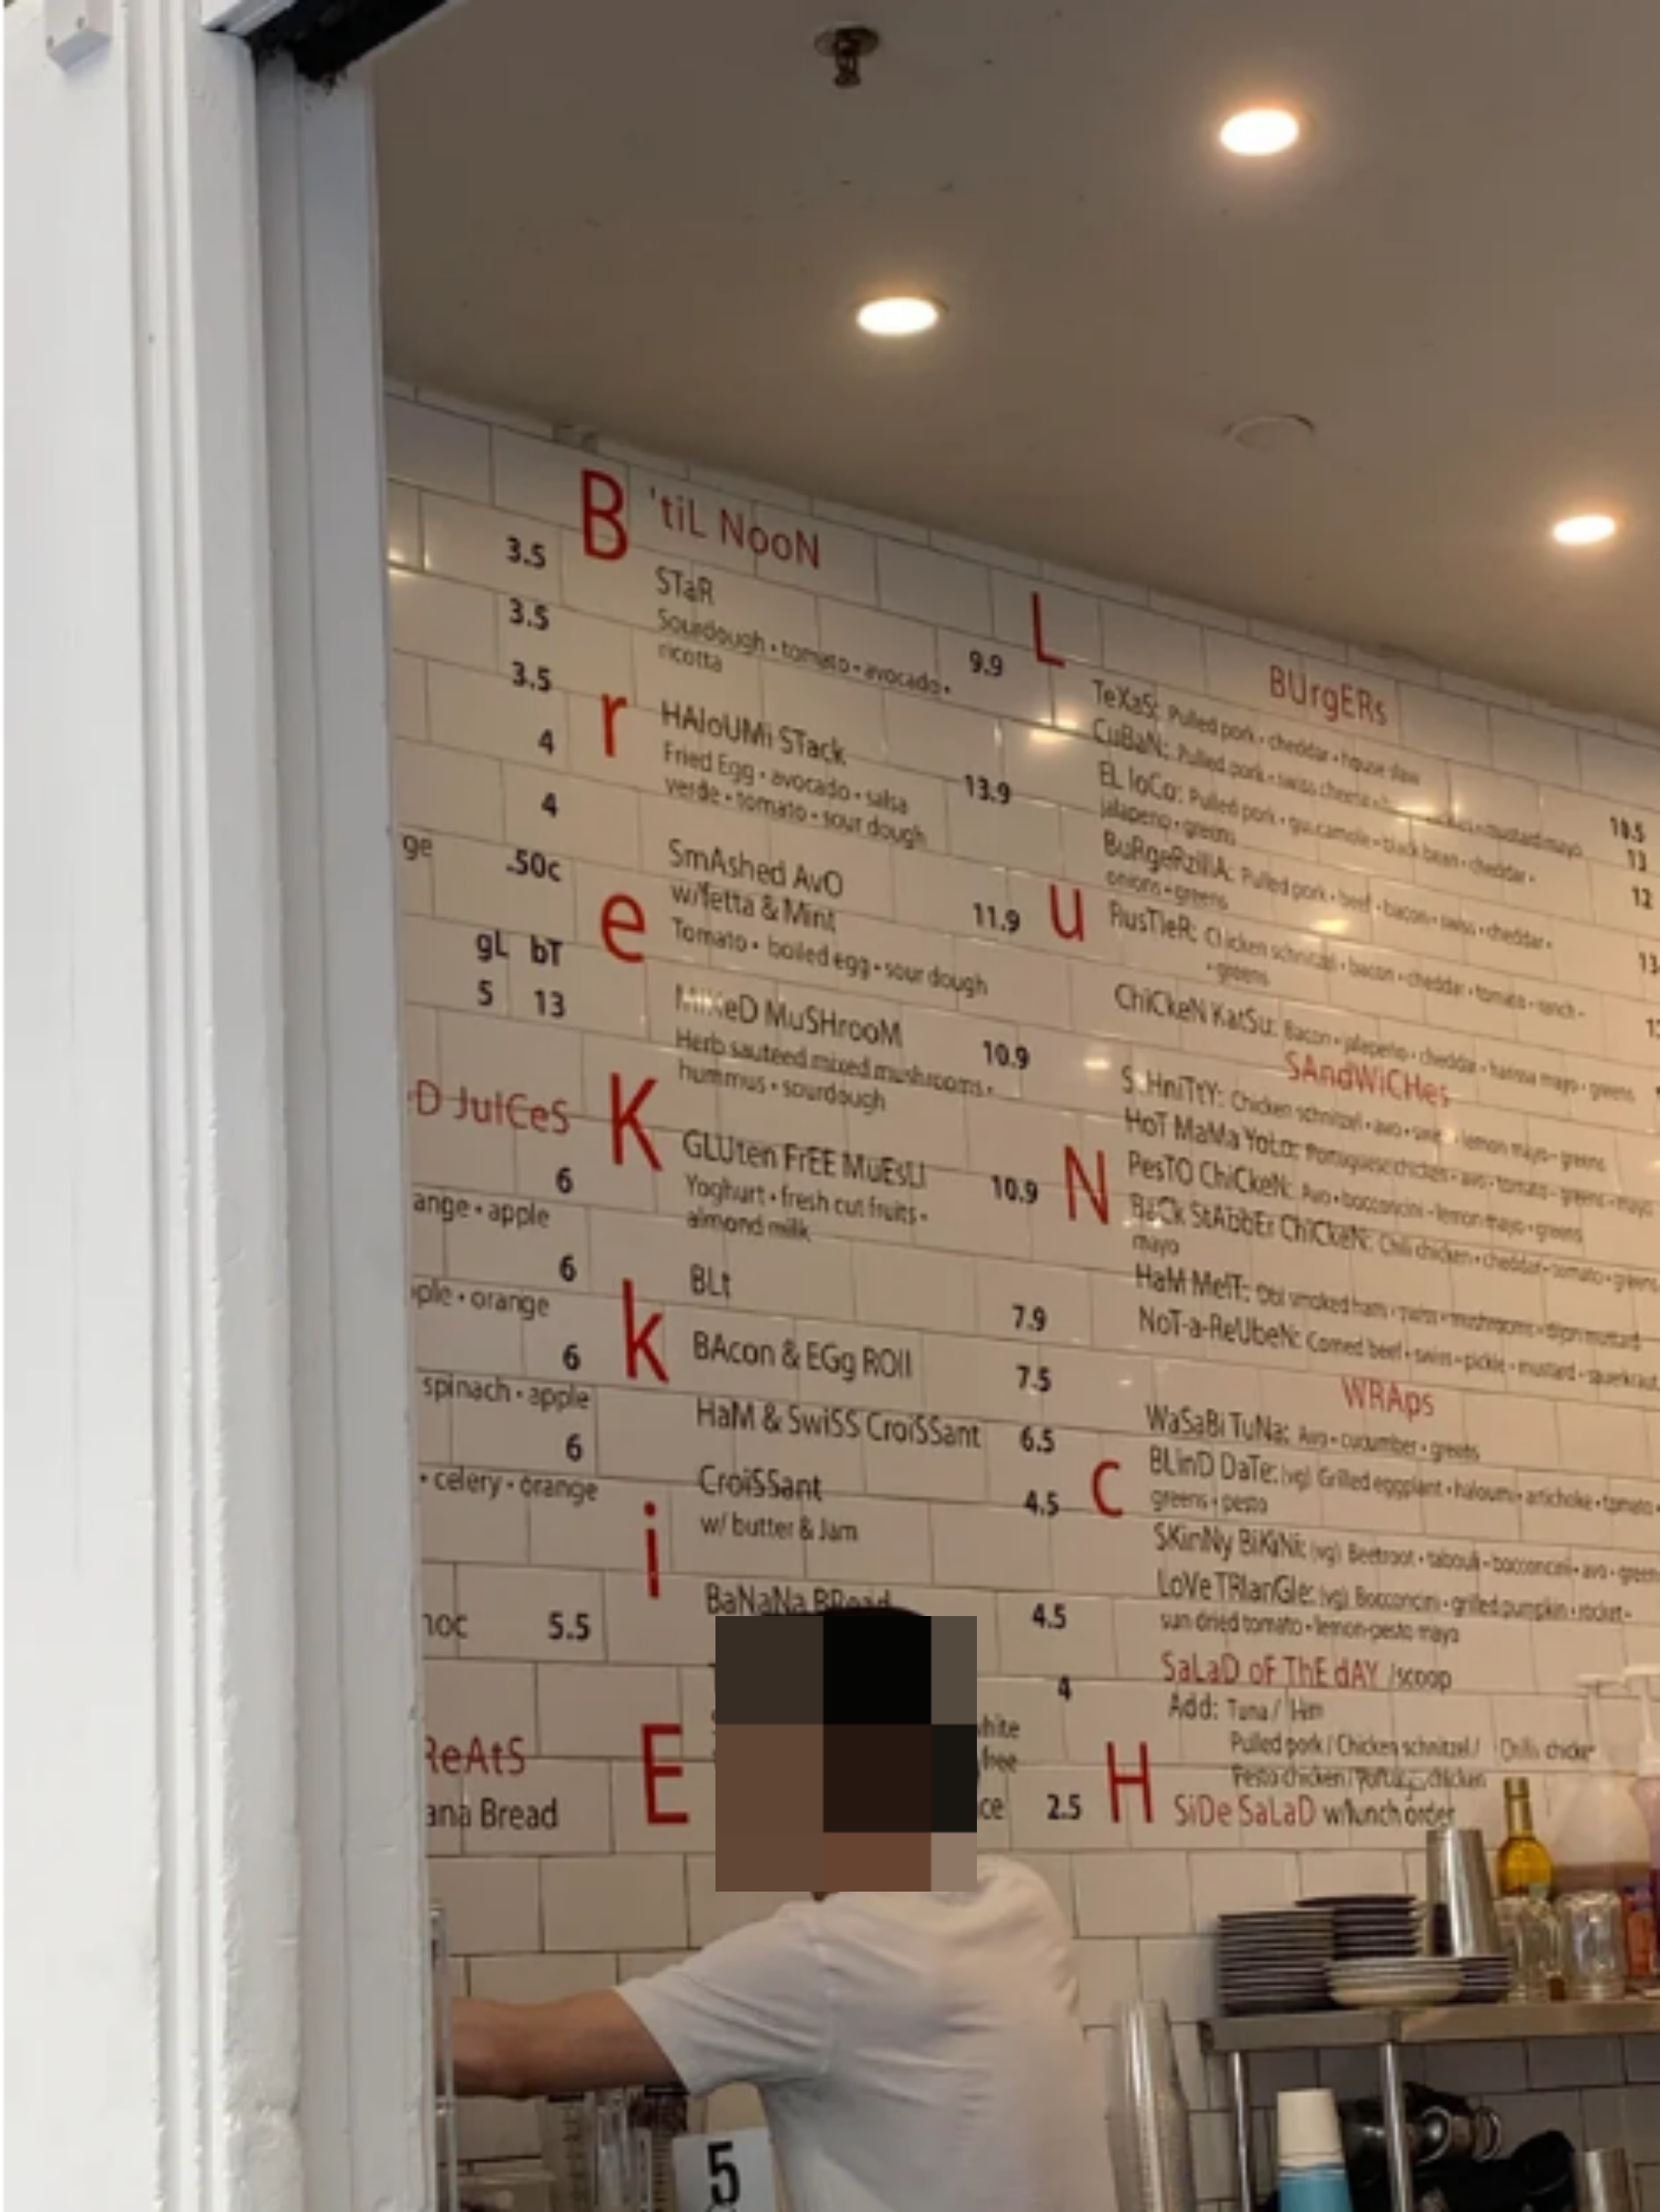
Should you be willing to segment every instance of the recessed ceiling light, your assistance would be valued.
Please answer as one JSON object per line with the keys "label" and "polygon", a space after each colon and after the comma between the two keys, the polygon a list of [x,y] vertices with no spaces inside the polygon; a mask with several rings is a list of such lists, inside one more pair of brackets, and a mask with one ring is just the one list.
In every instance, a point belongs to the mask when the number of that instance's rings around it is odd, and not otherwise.
{"label": "recessed ceiling light", "polygon": [[1229,425],[1224,434],[1229,441],[1251,452],[1285,453],[1305,447],[1316,433],[1311,418],[1292,413],[1271,413],[1243,417]]}
{"label": "recessed ceiling light", "polygon": [[1615,517],[1604,514],[1591,513],[1566,517],[1553,526],[1551,535],[1558,544],[1571,547],[1583,547],[1604,542],[1616,534],[1619,526]]}
{"label": "recessed ceiling light", "polygon": [[860,327],[868,334],[891,337],[916,335],[932,329],[939,320],[942,310],[936,302],[919,296],[897,295],[870,300],[859,308],[856,319]]}
{"label": "recessed ceiling light", "polygon": [[1299,139],[1301,127],[1298,117],[1286,108],[1254,108],[1236,113],[1223,125],[1219,136],[1224,148],[1238,156],[1256,157],[1273,155],[1286,150]]}

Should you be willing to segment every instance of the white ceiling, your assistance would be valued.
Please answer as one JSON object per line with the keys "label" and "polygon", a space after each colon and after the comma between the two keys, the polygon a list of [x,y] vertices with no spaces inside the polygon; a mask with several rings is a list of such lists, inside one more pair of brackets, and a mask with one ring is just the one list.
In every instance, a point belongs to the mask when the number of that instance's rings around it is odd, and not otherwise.
{"label": "white ceiling", "polygon": [[[803,0],[474,0],[437,18],[377,64],[388,367],[415,380],[1329,635],[1404,649],[1541,696],[1660,721],[1660,6],[1639,0],[867,0],[884,43],[858,92],[836,92],[812,40],[833,11]],[[1213,147],[1218,118],[1262,95],[1291,100],[1313,119],[1306,144],[1280,161],[1238,163]],[[872,289],[933,293],[952,310],[932,337],[883,347],[855,332],[848,309]],[[1260,410],[1296,410],[1319,425],[1311,447],[1275,459],[1225,443],[1228,422]],[[1605,505],[1630,517],[1613,547],[1569,557],[1545,536],[1554,515]]]}

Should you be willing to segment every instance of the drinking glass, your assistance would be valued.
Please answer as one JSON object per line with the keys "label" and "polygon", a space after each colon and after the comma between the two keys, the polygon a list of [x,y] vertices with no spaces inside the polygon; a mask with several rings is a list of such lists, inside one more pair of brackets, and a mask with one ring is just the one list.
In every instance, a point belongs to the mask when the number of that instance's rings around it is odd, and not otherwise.
{"label": "drinking glass", "polygon": [[1560,1899],[1558,1907],[1561,1948],[1561,1968],[1568,1998],[1598,2001],[1623,1997],[1627,1984],[1625,1917],[1622,1901],[1616,1893],[1605,1891],[1579,1893]]}
{"label": "drinking glass", "polygon": [[1560,1972],[1560,1939],[1557,1914],[1547,1899],[1525,1895],[1503,1898],[1497,1905],[1500,1933],[1512,1972],[1512,1999],[1517,2002],[1543,2002],[1551,1997],[1554,1980]]}
{"label": "drinking glass", "polygon": [[542,2100],[538,2107],[543,2167],[548,2179],[550,2212],[593,2212],[593,2142],[587,2098],[579,2092]]}
{"label": "drinking glass", "polygon": [[587,2101],[594,2212],[637,2212],[635,2142],[629,2122],[629,2098],[624,2091],[592,2092]]}

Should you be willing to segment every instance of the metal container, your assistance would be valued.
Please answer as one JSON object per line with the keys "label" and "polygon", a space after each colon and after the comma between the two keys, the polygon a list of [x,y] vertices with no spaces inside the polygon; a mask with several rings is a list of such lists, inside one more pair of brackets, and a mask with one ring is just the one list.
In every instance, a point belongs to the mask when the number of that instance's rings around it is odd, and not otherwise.
{"label": "metal container", "polygon": [[1636,2199],[1627,2154],[1620,2148],[1597,2148],[1584,2150],[1578,2160],[1579,2180],[1578,2200],[1579,2212],[1636,2212]]}
{"label": "metal container", "polygon": [[1485,1839],[1481,1830],[1443,1826],[1429,1830],[1426,1840],[1427,1895],[1430,1910],[1431,1947],[1435,1954],[1461,1959],[1500,1956],[1505,1949],[1498,1918]]}

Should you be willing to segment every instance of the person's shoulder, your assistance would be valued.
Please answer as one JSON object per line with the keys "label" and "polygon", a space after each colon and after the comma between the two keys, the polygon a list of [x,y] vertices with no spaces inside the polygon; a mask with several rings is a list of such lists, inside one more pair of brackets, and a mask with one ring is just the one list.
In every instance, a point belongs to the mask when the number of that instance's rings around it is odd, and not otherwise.
{"label": "person's shoulder", "polygon": [[1000,1856],[986,1856],[979,1863],[981,1893],[1006,1899],[1009,1903],[1064,1926],[1064,1917],[1049,1881],[1037,1870],[1021,1860]]}
{"label": "person's shoulder", "polygon": [[[728,1935],[742,1938],[753,1946],[790,1947],[809,1939],[825,1908],[808,1896],[787,1899],[769,1913],[739,1923]],[[716,1939],[724,1942],[728,1937]]]}
{"label": "person's shoulder", "polygon": [[1047,1891],[1048,1885],[1042,1875],[1026,1862],[999,1854],[982,1854],[978,1860],[977,1868],[982,1887],[999,1886],[1012,1889],[1036,1886]]}
{"label": "person's shoulder", "polygon": [[823,1933],[818,1919],[820,1908],[806,1899],[787,1901],[768,1914],[745,1920],[712,1937],[677,1964],[622,1985],[625,1996],[635,1987],[652,1991],[708,1993],[784,1986],[817,1972],[823,1960]]}

